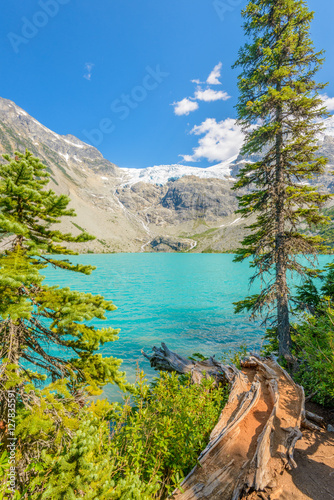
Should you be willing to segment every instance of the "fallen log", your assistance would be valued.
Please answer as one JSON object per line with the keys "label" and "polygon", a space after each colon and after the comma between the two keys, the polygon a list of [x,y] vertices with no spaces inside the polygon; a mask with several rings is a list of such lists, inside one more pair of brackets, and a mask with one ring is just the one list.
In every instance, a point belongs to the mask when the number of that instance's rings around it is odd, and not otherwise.
{"label": "fallen log", "polygon": [[180,374],[191,374],[194,383],[199,383],[204,376],[212,376],[219,383],[232,383],[239,370],[232,366],[226,366],[216,361],[213,356],[206,360],[196,362],[183,357],[169,350],[165,343],[161,343],[162,348],[153,347],[152,350],[154,354],[150,356],[143,351],[142,354],[149,360],[152,367],[157,370],[164,371],[176,372]]}
{"label": "fallen log", "polygon": [[302,423],[308,422],[305,415],[305,398],[303,389],[293,382],[289,374],[272,359],[262,359],[254,355],[244,359],[241,370],[219,362],[214,358],[196,362],[185,358],[172,351],[163,343],[161,348],[154,347],[152,355],[143,354],[157,370],[175,371],[181,374],[190,373],[194,383],[200,383],[203,377],[212,376],[218,384],[230,384],[230,393],[228,401],[220,416],[217,424],[211,433],[208,445],[198,458],[198,463],[183,481],[180,488],[173,493],[172,498],[176,500],[197,500],[201,499],[222,500],[237,500],[254,491],[262,491],[286,468],[295,468],[296,464],[293,455],[296,442],[302,437],[301,428]]}

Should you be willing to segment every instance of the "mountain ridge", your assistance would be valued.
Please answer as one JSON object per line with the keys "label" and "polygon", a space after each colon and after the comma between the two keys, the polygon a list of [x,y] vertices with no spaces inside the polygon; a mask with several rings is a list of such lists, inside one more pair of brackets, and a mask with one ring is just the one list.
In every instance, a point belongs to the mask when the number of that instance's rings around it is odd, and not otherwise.
{"label": "mountain ridge", "polygon": [[[69,134],[63,135],[57,134],[40,123],[12,101],[0,97],[0,153],[12,153],[17,150],[23,151],[27,148],[46,165],[51,177],[51,186],[56,192],[69,195],[78,216],[64,221],[63,229],[77,233],[83,229],[95,235],[97,239],[85,245],[85,250],[73,244],[73,250],[91,252],[189,251],[194,252],[210,252],[233,251],[246,233],[245,226],[249,223],[233,214],[237,207],[236,193],[231,188],[241,166],[245,163],[246,159],[239,155],[219,164],[204,168],[181,165],[159,165],[142,169],[121,168],[108,160],[94,147]],[[334,118],[330,117],[326,122],[326,133],[319,137],[321,144],[321,152],[327,155],[330,161],[326,173],[312,183],[321,184],[326,192],[334,192],[334,181],[331,171],[334,160]]]}

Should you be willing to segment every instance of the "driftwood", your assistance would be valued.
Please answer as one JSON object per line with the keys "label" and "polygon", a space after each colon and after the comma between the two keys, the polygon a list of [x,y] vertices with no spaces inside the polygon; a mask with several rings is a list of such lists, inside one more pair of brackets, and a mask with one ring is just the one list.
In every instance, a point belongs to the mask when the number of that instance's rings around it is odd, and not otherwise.
{"label": "driftwood", "polygon": [[203,377],[212,376],[218,383],[228,383],[231,389],[228,402],[222,412],[217,424],[211,433],[209,443],[198,459],[199,465],[195,466],[182,483],[181,488],[173,493],[172,498],[176,500],[197,500],[201,499],[222,500],[238,500],[253,491],[262,491],[286,468],[296,468],[296,463],[293,456],[295,444],[302,437],[301,426],[314,430],[320,430],[318,426],[309,421],[311,419],[322,425],[321,418],[316,415],[305,412],[305,398],[303,388],[293,382],[289,374],[272,359],[262,359],[254,355],[244,359],[241,371],[233,366],[224,365],[213,358],[199,362],[195,362],[178,355],[168,349],[164,343],[161,348],[153,347],[153,356],[143,353],[155,369],[160,370],[174,371],[181,374],[190,373],[194,383],[199,383]]}

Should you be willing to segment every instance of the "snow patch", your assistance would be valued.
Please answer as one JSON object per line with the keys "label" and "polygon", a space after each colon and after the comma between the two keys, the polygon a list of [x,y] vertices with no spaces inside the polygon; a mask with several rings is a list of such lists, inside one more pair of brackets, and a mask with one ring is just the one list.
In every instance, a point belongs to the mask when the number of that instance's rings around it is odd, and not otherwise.
{"label": "snow patch", "polygon": [[326,119],[325,119],[323,124],[325,129],[324,132],[320,133],[319,135],[322,140],[323,140],[324,136],[327,136],[334,137],[334,115],[333,115]]}
{"label": "snow patch", "polygon": [[69,154],[66,153],[65,155],[61,153],[59,153],[59,155],[65,158],[66,162],[68,162],[69,158]]}
{"label": "snow patch", "polygon": [[234,224],[240,220],[242,218],[240,217],[236,219],[235,220],[228,224],[223,224],[218,227],[221,227],[230,226]]}
{"label": "snow patch", "polygon": [[65,142],[73,146],[81,149],[85,147],[84,146],[79,144],[74,143],[70,141],[69,140],[62,137],[63,136],[57,136],[60,138]]}

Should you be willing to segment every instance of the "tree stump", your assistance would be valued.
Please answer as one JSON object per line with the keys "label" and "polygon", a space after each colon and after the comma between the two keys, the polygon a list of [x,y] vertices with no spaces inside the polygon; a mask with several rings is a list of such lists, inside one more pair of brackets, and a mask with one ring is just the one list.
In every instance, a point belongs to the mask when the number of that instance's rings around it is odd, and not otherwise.
{"label": "tree stump", "polygon": [[198,458],[198,463],[183,481],[180,488],[173,493],[172,498],[176,500],[197,500],[201,499],[222,500],[237,500],[251,491],[262,491],[286,468],[293,468],[297,466],[293,456],[295,444],[302,437],[301,426],[315,426],[305,418],[305,400],[303,388],[295,383],[287,372],[272,358],[263,359],[253,355],[244,359],[240,370],[233,366],[224,365],[213,358],[199,362],[189,360],[169,350],[163,343],[161,348],[153,347],[153,356],[143,353],[155,369],[165,371],[174,371],[181,374],[190,373],[194,383],[199,383],[203,377],[209,376],[214,377],[218,384],[230,384],[230,393],[228,401],[217,423],[210,436],[209,442]]}

